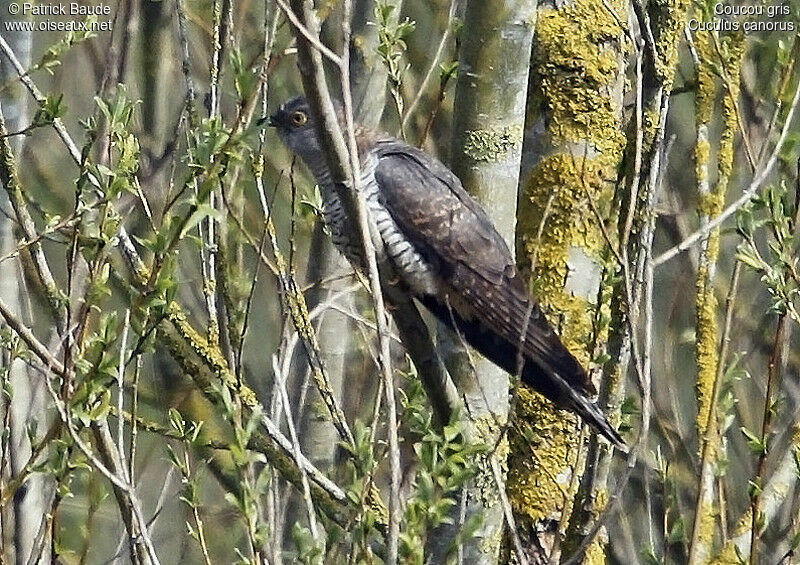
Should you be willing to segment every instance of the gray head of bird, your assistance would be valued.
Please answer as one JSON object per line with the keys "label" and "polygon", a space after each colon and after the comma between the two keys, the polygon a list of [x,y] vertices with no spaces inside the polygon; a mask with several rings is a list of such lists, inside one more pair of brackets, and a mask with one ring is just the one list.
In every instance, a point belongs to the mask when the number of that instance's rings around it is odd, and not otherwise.
{"label": "gray head of bird", "polygon": [[322,154],[315,127],[315,121],[310,107],[304,96],[295,96],[282,104],[279,108],[269,119],[269,125],[275,127],[281,139],[292,152],[301,156],[307,163],[316,161]]}

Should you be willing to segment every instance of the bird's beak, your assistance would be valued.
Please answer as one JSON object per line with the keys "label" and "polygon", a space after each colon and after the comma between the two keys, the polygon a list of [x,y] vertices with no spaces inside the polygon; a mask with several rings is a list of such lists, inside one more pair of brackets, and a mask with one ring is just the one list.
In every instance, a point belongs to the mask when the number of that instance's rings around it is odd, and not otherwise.
{"label": "bird's beak", "polygon": [[257,123],[259,126],[266,125],[270,127],[277,127],[278,125],[277,118],[275,114],[270,116],[265,116],[259,119]]}

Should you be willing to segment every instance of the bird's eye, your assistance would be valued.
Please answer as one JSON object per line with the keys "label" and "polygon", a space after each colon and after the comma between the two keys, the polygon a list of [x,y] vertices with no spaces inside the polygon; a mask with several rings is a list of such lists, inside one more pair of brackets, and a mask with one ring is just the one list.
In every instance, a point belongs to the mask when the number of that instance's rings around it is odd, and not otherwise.
{"label": "bird's eye", "polygon": [[303,111],[297,111],[292,114],[292,123],[298,126],[304,125],[307,121],[307,116]]}

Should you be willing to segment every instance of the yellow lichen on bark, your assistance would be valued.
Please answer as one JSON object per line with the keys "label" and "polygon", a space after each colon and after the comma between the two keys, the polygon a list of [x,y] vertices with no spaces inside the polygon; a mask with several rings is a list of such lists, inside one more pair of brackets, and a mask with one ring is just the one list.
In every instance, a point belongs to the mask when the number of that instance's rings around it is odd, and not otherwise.
{"label": "yellow lichen on bark", "polygon": [[[713,479],[708,469],[718,458],[720,449],[717,424],[715,392],[718,388],[719,362],[718,300],[714,292],[714,275],[720,249],[720,229],[713,229],[703,244],[696,283],[696,360],[698,368],[696,391],[698,405],[697,428],[700,439],[701,471],[701,487],[692,542],[692,562],[705,562],[709,557],[709,549],[713,541],[716,513],[713,502],[713,488],[707,482]],[[742,53],[741,35],[724,37],[727,41],[722,44],[724,89],[722,108],[723,125],[717,157],[717,178],[713,189],[709,188],[710,152],[708,126],[713,114],[716,85],[714,70],[719,59],[712,35],[707,32],[697,32],[695,39],[698,56],[696,110],[698,128],[695,154],[699,199],[698,210],[703,222],[708,222],[722,211],[733,164],[733,144],[737,130],[736,101],[738,97],[739,69]]]}
{"label": "yellow lichen on bark", "polygon": [[[718,357],[717,350],[718,333],[717,322],[717,299],[714,293],[709,274],[710,265],[704,264],[699,267],[697,280],[696,317],[696,360],[698,368],[698,373],[696,385],[696,392],[698,403],[697,427],[701,437],[705,434],[711,406],[711,398],[713,383],[717,370]],[[711,233],[708,239],[708,258],[716,262],[719,246],[719,233]]]}
{"label": "yellow lichen on bark", "polygon": [[[717,316],[717,300],[711,283],[719,249],[719,232],[715,230],[709,234],[702,251],[696,283],[696,361],[698,368],[696,391],[698,405],[697,428],[701,438],[705,433],[711,407],[711,396],[718,363],[717,344],[718,337]],[[698,56],[696,75],[698,85],[695,102],[695,109],[697,124],[697,139],[695,149],[695,167],[699,198],[698,211],[705,222],[711,219],[721,210],[722,204],[719,191],[709,189],[709,175],[711,152],[708,130],[713,113],[716,90],[716,82],[711,66],[713,48],[710,33],[701,31],[695,35],[695,44]]]}
{"label": "yellow lichen on bark", "polygon": [[691,4],[690,0],[651,0],[647,5],[651,26],[654,32],[656,49],[659,59],[656,71],[658,81],[667,89],[671,88],[674,78],[678,55],[679,39],[685,28],[688,12],[688,8]]}
{"label": "yellow lichen on bark", "polygon": [[[700,454],[709,459],[706,464],[716,459],[717,446],[715,421],[708,419],[712,409],[712,397],[719,359],[717,347],[718,337],[717,309],[718,303],[713,286],[713,274],[719,251],[719,233],[714,229],[703,244],[696,282],[696,314],[695,318],[696,338],[695,358],[698,370],[695,386],[698,409],[696,425],[700,439],[708,435],[708,443],[700,442]],[[695,34],[697,90],[695,100],[695,110],[697,126],[695,153],[695,165],[697,188],[699,196],[698,210],[703,222],[707,222],[717,214],[721,208],[719,191],[710,189],[711,145],[709,139],[709,127],[713,114],[716,91],[716,81],[711,66],[713,48],[710,33],[701,31]],[[695,533],[697,546],[692,548],[698,550],[701,546],[706,547],[712,542],[715,519],[710,491],[708,487],[701,489],[705,494],[696,515]]]}
{"label": "yellow lichen on bark", "polygon": [[[725,37],[723,66],[727,77],[722,104],[723,126],[719,144],[717,163],[717,181],[713,189],[704,192],[702,188],[708,181],[710,147],[707,137],[699,135],[695,153],[698,184],[701,188],[701,196],[698,208],[702,218],[707,221],[717,216],[724,206],[728,183],[732,172],[735,134],[738,130],[736,106],[739,90],[739,67],[742,55],[742,35],[738,34]],[[705,243],[697,277],[696,330],[698,376],[696,388],[698,403],[697,427],[701,437],[710,430],[706,430],[713,401],[711,397],[717,372],[718,356],[717,300],[713,291],[713,278],[715,265],[719,255],[720,239],[719,229],[711,231]],[[696,39],[697,49],[702,61],[698,72],[698,92],[696,106],[698,123],[707,124],[711,119],[715,90],[715,83],[710,62],[718,59],[709,32],[698,32]]]}
{"label": "yellow lichen on bark", "polygon": [[724,85],[725,95],[722,102],[724,126],[720,141],[718,168],[719,179],[718,186],[718,191],[724,195],[733,170],[734,152],[734,142],[738,127],[737,110],[736,106],[740,90],[740,68],[744,52],[744,36],[741,32],[726,37],[727,41],[723,42],[725,74],[727,78]]}
{"label": "yellow lichen on bark", "polygon": [[507,484],[507,491],[516,515],[536,523],[551,516],[568,501],[567,492],[571,477],[571,470],[575,463],[577,452],[573,447],[577,424],[577,418],[571,414],[559,412],[544,398],[522,386],[518,392],[517,414],[538,414],[535,424],[524,422],[519,424],[525,428],[525,436],[519,432],[511,433],[509,440],[513,456],[509,458],[510,469]]}
{"label": "yellow lichen on bark", "polygon": [[[741,565],[742,561],[742,557],[736,550],[736,545],[732,542],[728,542],[720,553],[709,562],[710,565]],[[745,516],[750,521],[750,515],[748,512]]]}
{"label": "yellow lichen on bark", "polygon": [[695,103],[696,121],[700,124],[708,124],[712,119],[716,89],[716,81],[714,71],[709,63],[715,58],[710,32],[704,31],[697,31],[694,41],[696,50],[701,63],[696,70],[696,77],[697,85],[695,93]]}
{"label": "yellow lichen on bark", "polygon": [[[604,194],[602,171],[607,170],[595,160],[580,164],[570,155],[556,154],[544,159],[525,183],[531,212],[519,220],[522,233],[537,234],[538,230],[534,223],[545,215],[545,208],[555,187],[561,187],[551,204],[543,237],[527,240],[524,252],[535,257],[536,271],[533,282],[534,292],[551,321],[559,330],[562,340],[584,366],[588,365],[587,342],[592,333],[593,309],[585,298],[573,295],[563,288],[569,274],[570,249],[577,247],[598,263],[604,241],[586,197],[587,189],[598,193],[593,198],[608,200],[609,194]],[[517,414],[526,416],[522,420],[526,438],[517,433],[511,436],[513,454],[508,489],[516,511],[535,521],[548,517],[562,507],[577,453],[575,442],[578,419],[571,414],[557,409],[548,401],[524,388],[519,393]],[[529,452],[532,447],[536,457]]]}
{"label": "yellow lichen on bark", "polygon": [[[541,306],[561,335],[561,339],[586,368],[590,359],[586,348],[593,332],[595,296],[576,296],[565,287],[570,276],[570,266],[576,252],[602,271],[604,240],[595,212],[607,220],[610,214],[612,193],[608,180],[616,177],[625,141],[619,127],[619,107],[614,95],[621,86],[621,74],[623,30],[606,5],[588,0],[579,0],[559,8],[541,7],[538,17],[530,83],[536,88],[529,95],[529,104],[546,114],[548,148],[522,180],[518,224],[518,257],[522,265],[536,263],[532,286]],[[522,386],[516,407],[519,429],[510,434],[511,451],[507,489],[516,514],[531,523],[559,516],[564,505],[572,502],[567,492],[577,457],[578,419]],[[625,14],[623,3],[611,2],[617,14]],[[540,237],[539,228],[544,217],[545,223]]]}
{"label": "yellow lichen on bark", "polygon": [[[551,116],[548,132],[555,144],[588,141],[602,154],[614,153],[622,149],[623,137],[619,129],[618,113],[610,91],[620,72],[621,56],[620,44],[622,31],[617,22],[603,4],[586,0],[579,0],[558,10],[546,9],[540,12],[537,24],[532,71],[537,95],[547,106]],[[612,6],[620,13],[624,13],[624,5],[615,1]]]}

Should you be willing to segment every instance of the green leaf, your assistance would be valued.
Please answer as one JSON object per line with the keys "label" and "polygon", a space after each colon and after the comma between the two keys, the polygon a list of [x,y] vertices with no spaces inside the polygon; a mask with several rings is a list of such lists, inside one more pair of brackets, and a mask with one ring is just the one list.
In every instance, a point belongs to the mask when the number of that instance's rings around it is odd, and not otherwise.
{"label": "green leaf", "polygon": [[763,443],[761,438],[743,426],[739,428],[747,440],[747,443],[752,453],[759,455],[766,453],[766,446],[764,441]]}

